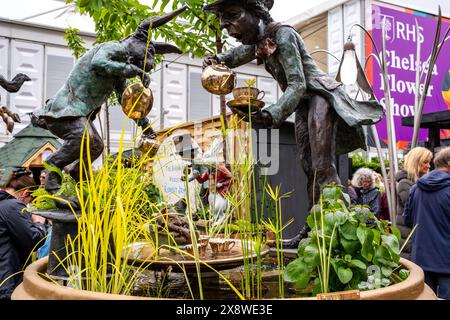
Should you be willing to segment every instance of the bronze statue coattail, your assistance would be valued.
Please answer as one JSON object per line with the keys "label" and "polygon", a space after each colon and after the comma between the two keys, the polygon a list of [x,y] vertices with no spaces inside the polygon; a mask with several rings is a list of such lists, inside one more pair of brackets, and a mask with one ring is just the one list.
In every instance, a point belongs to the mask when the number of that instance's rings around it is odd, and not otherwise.
{"label": "bronze statue coattail", "polygon": [[[273,7],[274,0],[219,0],[204,7],[204,11],[218,16],[221,28],[227,30],[229,34],[243,44],[221,54],[204,59],[204,68],[214,62],[223,63],[228,67],[234,68],[250,62],[256,58],[281,86],[283,94],[275,103],[251,114],[253,123],[260,123],[267,127],[276,128],[282,125],[283,121],[295,112],[295,122],[296,138],[301,164],[308,179],[309,206],[313,206],[313,199],[319,199],[320,185],[332,183],[341,184],[335,166],[337,154],[344,154],[359,148],[366,148],[362,125],[376,124],[381,119],[384,113],[382,106],[376,100],[364,101],[357,101],[349,97],[342,85],[319,69],[307,50],[301,37],[292,27],[276,23],[271,17],[269,11]],[[231,110],[248,121],[248,114],[236,109]]]}
{"label": "bronze statue coattail", "polygon": [[[145,89],[150,85],[150,78],[148,74],[154,67],[154,54],[181,53],[180,49],[169,44],[153,42],[148,39],[150,30],[160,27],[174,18],[187,9],[187,7],[183,7],[173,12],[152,17],[143,21],[132,35],[120,41],[112,41],[99,44],[87,52],[76,64],[62,87],[55,96],[48,100],[45,106],[32,115],[32,123],[37,126],[44,127],[60,138],[64,140],[63,146],[47,159],[47,163],[62,170],[65,168],[72,177],[78,181],[80,172],[80,153],[83,136],[86,129],[90,139],[90,153],[92,163],[100,156],[104,148],[102,139],[96,130],[93,122],[102,105],[114,91],[120,102],[125,88],[127,79],[137,77],[141,78]],[[60,176],[54,172],[48,172],[45,187],[47,191],[54,193],[60,188],[61,180]],[[144,135],[151,137],[155,136],[148,119],[144,117],[136,120],[137,125],[142,127]],[[82,159],[87,160],[86,152]]]}

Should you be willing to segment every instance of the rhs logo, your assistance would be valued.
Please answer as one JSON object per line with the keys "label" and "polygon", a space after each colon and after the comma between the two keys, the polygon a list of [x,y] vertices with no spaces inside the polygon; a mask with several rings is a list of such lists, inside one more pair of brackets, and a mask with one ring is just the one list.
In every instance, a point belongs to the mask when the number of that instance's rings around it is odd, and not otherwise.
{"label": "rhs logo", "polygon": [[379,29],[381,29],[384,23],[384,27],[386,31],[386,40],[391,43],[394,41],[395,37],[395,21],[394,17],[382,14],[380,14],[381,23],[378,28]]}

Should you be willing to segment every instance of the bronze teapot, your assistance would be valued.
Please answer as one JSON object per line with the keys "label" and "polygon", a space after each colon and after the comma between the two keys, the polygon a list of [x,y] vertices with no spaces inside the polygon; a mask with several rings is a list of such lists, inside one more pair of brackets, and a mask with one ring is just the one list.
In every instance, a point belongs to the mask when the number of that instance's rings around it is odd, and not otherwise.
{"label": "bronze teapot", "polygon": [[139,141],[138,148],[142,154],[150,158],[154,157],[158,151],[159,150],[160,144],[156,139],[153,139],[147,136],[142,136]]}
{"label": "bronze teapot", "polygon": [[141,119],[147,116],[150,112],[152,108],[154,99],[152,92],[150,88],[145,88],[141,82],[135,82],[128,86],[124,91],[122,95],[121,103],[123,112],[130,118],[134,120]]}
{"label": "bronze teapot", "polygon": [[236,82],[236,75],[234,71],[227,67],[224,63],[218,64],[214,62],[212,64],[205,68],[202,74],[202,86],[209,92],[216,95],[226,95],[232,92]]}

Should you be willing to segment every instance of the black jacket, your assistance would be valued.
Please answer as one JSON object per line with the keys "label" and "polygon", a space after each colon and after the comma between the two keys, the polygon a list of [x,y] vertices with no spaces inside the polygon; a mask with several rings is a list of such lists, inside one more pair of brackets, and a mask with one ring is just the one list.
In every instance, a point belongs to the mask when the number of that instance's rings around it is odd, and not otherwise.
{"label": "black jacket", "polygon": [[402,216],[407,199],[411,188],[414,184],[408,177],[408,175],[406,171],[402,169],[397,172],[396,176],[397,186],[397,224],[401,224],[404,225],[403,217]]}
{"label": "black jacket", "polygon": [[417,184],[412,187],[406,204],[404,213],[405,223],[409,226],[418,225],[416,230],[412,237],[412,261],[420,266],[423,270],[438,273],[450,274],[450,173],[440,170],[435,170],[417,180]]}
{"label": "black jacket", "polygon": [[[45,230],[44,226],[38,223],[34,224],[31,219],[31,213],[22,210],[27,207],[20,201],[11,196],[4,191],[0,191],[0,284],[6,279],[14,273],[22,271],[28,258],[35,247],[45,235]],[[9,299],[13,291],[21,282],[23,278],[22,272],[8,279],[8,280],[0,286],[0,299]],[[39,245],[43,244],[42,240]]]}
{"label": "black jacket", "polygon": [[375,187],[369,190],[365,190],[362,188],[355,188],[356,193],[357,195],[357,199],[355,200],[355,204],[360,205],[367,205],[374,214],[374,215],[378,217],[380,209],[380,201],[381,197],[379,189]]}
{"label": "black jacket", "polygon": [[[404,246],[403,245],[411,231],[411,228],[406,225],[403,218],[403,212],[411,187],[415,184],[408,178],[408,174],[403,168],[397,172],[396,176],[397,186],[397,210],[396,223],[399,230],[401,234],[400,246]],[[409,241],[405,247],[403,251],[401,256],[409,260],[411,259],[411,241]]]}

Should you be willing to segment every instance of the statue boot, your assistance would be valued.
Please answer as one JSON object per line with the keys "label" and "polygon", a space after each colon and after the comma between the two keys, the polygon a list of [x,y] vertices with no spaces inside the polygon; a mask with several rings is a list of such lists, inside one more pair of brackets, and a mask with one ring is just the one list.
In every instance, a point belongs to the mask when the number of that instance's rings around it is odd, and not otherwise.
{"label": "statue boot", "polygon": [[47,170],[45,170],[46,174],[46,181],[44,187],[45,190],[51,194],[55,194],[60,188],[61,187],[62,179],[60,175],[56,172]]}
{"label": "statue boot", "polygon": [[311,230],[307,224],[305,223],[301,230],[300,231],[297,235],[290,239],[284,240],[282,240],[283,248],[290,249],[297,249],[301,240],[307,238],[308,236],[309,231]]}
{"label": "statue boot", "polygon": [[64,195],[60,195],[58,200],[55,200],[56,207],[59,209],[66,210],[75,211],[79,211],[81,207],[79,201],[77,197],[69,197]]}

